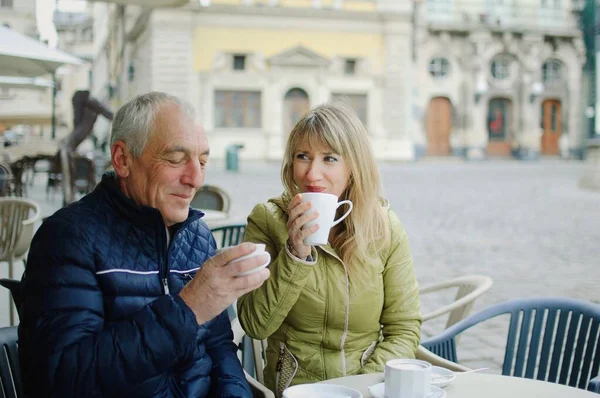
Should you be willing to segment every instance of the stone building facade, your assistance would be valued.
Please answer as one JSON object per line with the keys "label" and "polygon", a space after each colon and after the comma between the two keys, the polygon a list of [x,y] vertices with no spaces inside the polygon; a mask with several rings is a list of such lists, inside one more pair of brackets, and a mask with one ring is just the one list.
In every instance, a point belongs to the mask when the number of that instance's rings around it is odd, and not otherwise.
{"label": "stone building facade", "polygon": [[379,160],[411,160],[426,156],[463,156],[471,160],[496,156],[535,159],[541,155],[570,156],[582,151],[581,66],[585,57],[576,18],[570,3],[532,0],[507,0],[500,2],[485,0],[426,0],[419,2],[388,0],[201,0],[178,8],[145,10],[132,5],[96,4],[94,24],[101,26],[93,70],[93,90],[100,99],[104,94],[114,108],[137,93],[158,89],[178,95],[195,106],[208,133],[215,158],[224,157],[226,147],[234,143],[243,144],[242,158],[280,159],[289,129],[303,112],[321,103],[338,99],[350,103],[367,127]]}

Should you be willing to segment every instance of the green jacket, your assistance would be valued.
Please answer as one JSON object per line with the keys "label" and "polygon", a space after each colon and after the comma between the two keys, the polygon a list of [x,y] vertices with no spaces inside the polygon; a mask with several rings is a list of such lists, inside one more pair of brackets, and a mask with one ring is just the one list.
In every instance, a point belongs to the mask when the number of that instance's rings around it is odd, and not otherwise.
{"label": "green jacket", "polygon": [[359,277],[349,277],[344,264],[330,245],[313,247],[312,261],[304,261],[293,256],[287,248],[287,205],[282,196],[256,206],[248,218],[245,241],[264,244],[272,259],[270,266],[271,276],[261,287],[239,298],[237,306],[239,319],[246,333],[254,339],[269,339],[266,354],[265,385],[279,396],[286,386],[320,381],[353,374],[382,372],[386,361],[396,358],[414,358],[420,339],[421,318],[418,289],[408,239],[403,227],[387,202],[383,204],[389,216],[392,238],[386,249],[361,266]]}

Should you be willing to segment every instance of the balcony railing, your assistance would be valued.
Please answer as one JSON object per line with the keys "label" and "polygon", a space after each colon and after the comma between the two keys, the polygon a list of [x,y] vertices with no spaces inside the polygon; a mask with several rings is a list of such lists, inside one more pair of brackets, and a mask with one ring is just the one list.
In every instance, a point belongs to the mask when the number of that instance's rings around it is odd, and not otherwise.
{"label": "balcony railing", "polygon": [[483,1],[469,0],[458,1],[446,0],[430,0],[423,3],[419,12],[421,20],[433,27],[445,27],[463,30],[469,30],[482,27],[486,27],[490,29],[525,29],[556,30],[560,31],[577,29],[578,25],[576,17],[570,7],[554,8],[543,7],[531,2],[525,2],[521,5],[517,0],[509,4],[496,5],[490,0]]}

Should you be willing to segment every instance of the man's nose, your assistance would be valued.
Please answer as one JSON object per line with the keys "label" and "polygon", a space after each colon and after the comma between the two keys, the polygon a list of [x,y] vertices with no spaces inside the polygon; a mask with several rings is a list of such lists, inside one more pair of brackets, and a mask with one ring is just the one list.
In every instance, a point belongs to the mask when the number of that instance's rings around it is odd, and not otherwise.
{"label": "man's nose", "polygon": [[190,185],[196,189],[200,188],[204,180],[204,170],[201,165],[199,160],[194,160],[189,163],[184,176],[184,183]]}

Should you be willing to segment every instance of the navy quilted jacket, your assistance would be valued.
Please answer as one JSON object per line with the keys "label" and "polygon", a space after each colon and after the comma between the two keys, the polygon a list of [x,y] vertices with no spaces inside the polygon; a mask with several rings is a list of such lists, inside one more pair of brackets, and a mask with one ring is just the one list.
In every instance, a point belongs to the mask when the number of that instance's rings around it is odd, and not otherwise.
{"label": "navy quilted jacket", "polygon": [[191,210],[187,220],[177,226],[167,251],[166,229],[158,210],[137,205],[120,192],[113,174],[105,174],[99,186],[89,195],[56,213],[44,222],[34,237],[29,254],[24,286],[19,337],[21,367],[26,397],[252,397],[236,353],[230,322],[225,312],[199,327],[191,310],[176,294],[215,250],[215,241],[198,211]]}

